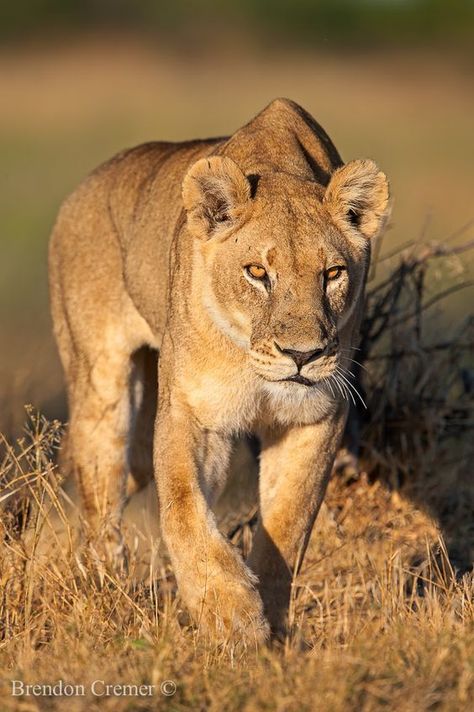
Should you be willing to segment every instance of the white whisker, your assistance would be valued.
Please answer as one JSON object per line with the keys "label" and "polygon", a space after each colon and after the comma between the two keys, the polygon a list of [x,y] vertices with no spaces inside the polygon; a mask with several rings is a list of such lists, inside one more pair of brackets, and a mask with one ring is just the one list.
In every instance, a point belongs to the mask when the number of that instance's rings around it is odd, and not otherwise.
{"label": "white whisker", "polygon": [[342,373],[338,372],[339,377],[343,378],[344,383],[340,384],[342,385],[344,389],[350,397],[355,407],[355,405],[356,405],[354,397],[350,388],[347,388],[347,385],[350,385],[350,382],[346,379]]}
{"label": "white whisker", "polygon": [[353,379],[356,379],[356,376],[348,369],[340,365],[338,365],[338,369],[347,376],[348,376]]}
{"label": "white whisker", "polygon": [[343,383],[341,385],[341,383],[337,375],[338,374],[332,374],[332,375],[337,386],[344,400],[348,400],[347,395],[347,391]]}
{"label": "white whisker", "polygon": [[323,378],[323,382],[328,385],[329,388],[333,397],[336,398],[336,395],[332,387],[331,381],[332,375],[332,374],[328,377],[330,378],[325,377]]}
{"label": "white whisker", "polygon": [[[358,390],[345,376],[339,369],[339,367],[336,367],[336,371],[340,377],[344,380],[347,385],[354,393],[360,400],[365,409],[367,409],[367,406],[361,395]],[[354,404],[355,406],[355,401]]]}
{"label": "white whisker", "polygon": [[[354,359],[347,356],[343,356],[343,358],[348,360],[356,364],[362,368],[367,372],[368,372],[368,370],[366,366],[359,361]],[[341,351],[346,351],[349,353],[350,351],[345,349],[341,349]]]}

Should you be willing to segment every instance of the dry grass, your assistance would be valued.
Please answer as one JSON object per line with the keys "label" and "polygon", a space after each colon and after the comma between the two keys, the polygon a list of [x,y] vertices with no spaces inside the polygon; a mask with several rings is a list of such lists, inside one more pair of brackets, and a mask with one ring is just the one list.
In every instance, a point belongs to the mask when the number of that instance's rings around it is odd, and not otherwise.
{"label": "dry grass", "polygon": [[[184,709],[375,710],[384,706],[404,710],[467,710],[474,690],[474,630],[473,583],[469,576],[457,580],[434,522],[378,483],[369,485],[364,477],[348,486],[335,477],[328,493],[327,505],[313,537],[303,572],[295,582],[291,614],[293,631],[284,648],[252,651],[213,648],[186,623],[179,625],[180,609],[170,572],[164,559],[136,580],[133,570],[126,579],[106,578],[100,586],[87,562],[77,560],[72,543],[74,536],[64,515],[65,500],[47,454],[57,441],[58,426],[33,415],[28,436],[7,454],[3,467],[16,469],[13,485],[19,484],[29,491],[32,503],[28,527],[22,529],[18,515],[4,523],[5,537],[1,555],[1,605],[2,640],[0,654],[3,683],[2,710],[63,709],[64,698],[11,698],[9,679],[44,683],[59,680],[86,685],[96,678],[113,683],[150,683],[158,686],[154,697],[139,699],[78,697],[68,700],[67,709]],[[159,693],[160,683],[169,678],[178,684],[175,696],[169,700]],[[63,536],[56,539],[57,515],[64,518]]]}
{"label": "dry grass", "polygon": [[[29,409],[26,433],[15,445],[4,441],[2,466],[3,544],[0,550],[1,710],[154,710],[341,710],[470,710],[474,693],[474,581],[471,573],[460,574],[472,564],[473,491],[469,468],[471,444],[466,435],[471,424],[472,395],[465,355],[473,336],[464,322],[439,339],[429,315],[442,278],[461,272],[459,247],[450,250],[448,241],[442,247],[408,248],[380,264],[390,267],[370,289],[359,357],[367,369],[363,379],[369,407],[365,420],[356,419],[349,448],[359,448],[359,466],[341,457],[340,473],[333,478],[301,572],[294,581],[290,615],[291,631],[285,644],[257,651],[230,645],[216,649],[190,625],[176,595],[174,579],[156,536],[146,529],[151,506],[143,501],[127,523],[128,542],[135,553],[130,573],[122,579],[109,575],[99,581],[87,557],[78,557],[71,512],[75,508],[52,463],[62,430],[59,422],[50,423]],[[10,693],[12,678],[44,684],[59,681],[85,685],[85,696],[13,698]],[[97,678],[113,684],[155,684],[153,697],[93,697],[87,685]],[[252,511],[244,502],[237,520],[221,519],[235,542],[246,550],[252,534]],[[233,468],[242,480],[254,466],[242,450]],[[160,684],[173,679],[177,687],[173,697],[162,695]]]}

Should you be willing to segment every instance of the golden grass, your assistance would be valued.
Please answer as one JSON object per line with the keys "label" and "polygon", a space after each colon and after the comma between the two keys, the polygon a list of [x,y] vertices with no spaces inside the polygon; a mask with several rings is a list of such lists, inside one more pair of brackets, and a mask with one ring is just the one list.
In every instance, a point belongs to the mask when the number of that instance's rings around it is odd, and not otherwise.
{"label": "golden grass", "polygon": [[[451,566],[443,540],[434,521],[378,481],[371,485],[363,474],[348,484],[342,477],[334,476],[300,576],[294,581],[290,615],[291,631],[285,644],[257,651],[231,646],[216,649],[189,624],[177,598],[173,577],[163,553],[156,557],[156,543],[149,539],[149,551],[142,547],[127,577],[117,578],[108,574],[100,582],[90,561],[77,555],[75,536],[68,517],[69,499],[51,462],[61,429],[60,423],[50,423],[30,410],[28,432],[15,446],[4,443],[5,455],[0,473],[9,486],[1,491],[10,504],[3,520],[3,545],[0,550],[1,710],[153,710],[361,710],[468,710],[474,691],[474,589],[472,576],[457,577]],[[85,697],[11,697],[12,679],[51,685],[59,680],[85,686]],[[93,697],[88,686],[96,679],[115,684],[152,684],[156,689],[151,697]],[[160,692],[160,684],[167,680],[176,682],[176,693],[170,698]],[[128,538],[133,549],[135,536],[129,524]],[[139,564],[146,560],[153,562],[139,571]]]}

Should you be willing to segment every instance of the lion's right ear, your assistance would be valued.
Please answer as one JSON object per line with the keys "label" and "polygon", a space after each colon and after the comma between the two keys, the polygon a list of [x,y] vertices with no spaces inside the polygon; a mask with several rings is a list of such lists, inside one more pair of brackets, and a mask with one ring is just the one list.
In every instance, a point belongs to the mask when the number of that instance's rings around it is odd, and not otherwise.
{"label": "lion's right ear", "polygon": [[242,220],[250,204],[251,188],[249,181],[234,161],[227,157],[213,156],[198,160],[189,170],[183,181],[182,190],[183,202],[188,215],[188,226],[191,232],[202,239],[208,239],[229,229]]}

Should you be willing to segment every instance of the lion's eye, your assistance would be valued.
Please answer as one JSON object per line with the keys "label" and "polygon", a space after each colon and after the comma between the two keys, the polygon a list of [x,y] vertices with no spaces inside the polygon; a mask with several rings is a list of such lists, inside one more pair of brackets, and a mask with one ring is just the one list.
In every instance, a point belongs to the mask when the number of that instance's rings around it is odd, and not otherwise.
{"label": "lion's eye", "polygon": [[265,269],[260,265],[247,265],[246,269],[249,275],[253,278],[259,280],[263,280],[267,277],[267,273]]}
{"label": "lion's eye", "polygon": [[330,281],[338,279],[341,275],[344,269],[344,267],[340,266],[334,266],[325,271],[325,277],[327,281]]}

